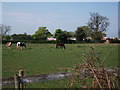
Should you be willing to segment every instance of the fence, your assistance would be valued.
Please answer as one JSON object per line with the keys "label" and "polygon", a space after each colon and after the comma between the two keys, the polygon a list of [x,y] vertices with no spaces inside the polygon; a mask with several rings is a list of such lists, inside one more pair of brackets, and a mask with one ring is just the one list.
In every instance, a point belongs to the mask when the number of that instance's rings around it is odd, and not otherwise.
{"label": "fence", "polygon": [[[61,72],[48,74],[44,74],[34,75],[28,76],[24,76],[24,72],[25,71],[21,70],[19,71],[19,75],[15,74],[17,75],[14,75],[14,77],[7,78],[3,78],[2,80],[2,84],[0,81],[0,86],[6,86],[15,85],[16,90],[19,90],[25,88],[23,87],[24,85],[22,84],[26,84],[39,82],[51,80],[56,80],[69,77],[73,74],[71,73],[65,72]],[[107,68],[106,70],[107,72],[118,73],[118,67],[117,69],[111,68]],[[86,72],[84,71],[81,76],[85,75],[86,77]],[[87,74],[88,76],[92,74],[91,73],[87,71]]]}
{"label": "fence", "polygon": [[22,84],[34,83],[44,81],[52,80],[56,80],[68,77],[71,75],[70,73],[62,72],[48,74],[44,74],[34,75],[28,76],[24,76],[24,72],[25,71],[21,70],[19,71],[19,75],[15,74],[17,75],[14,75],[14,77],[7,78],[3,78],[2,81],[1,85],[0,86],[6,86],[15,85],[16,90],[20,90],[21,87],[21,89],[25,87],[23,87],[24,85]]}

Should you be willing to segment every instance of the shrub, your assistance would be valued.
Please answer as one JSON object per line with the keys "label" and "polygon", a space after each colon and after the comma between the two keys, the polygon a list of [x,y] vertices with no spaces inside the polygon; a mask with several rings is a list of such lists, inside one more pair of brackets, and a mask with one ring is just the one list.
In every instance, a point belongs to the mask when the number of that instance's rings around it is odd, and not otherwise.
{"label": "shrub", "polygon": [[[72,72],[72,76],[69,78],[68,79],[68,87],[71,88],[75,87],[76,88],[81,88],[79,87],[84,88],[119,88],[119,83],[118,83],[120,79],[120,75],[118,73],[118,68],[112,69],[108,69],[104,68],[104,64],[103,64],[104,62],[99,59],[96,54],[96,52],[95,52],[93,47],[90,47],[90,52],[89,50],[87,51],[89,52],[85,54],[83,51],[83,54],[84,58],[83,62],[85,63],[81,64],[75,64],[73,68],[70,68],[68,69],[71,74]],[[88,49],[89,49],[88,47],[87,50]]]}

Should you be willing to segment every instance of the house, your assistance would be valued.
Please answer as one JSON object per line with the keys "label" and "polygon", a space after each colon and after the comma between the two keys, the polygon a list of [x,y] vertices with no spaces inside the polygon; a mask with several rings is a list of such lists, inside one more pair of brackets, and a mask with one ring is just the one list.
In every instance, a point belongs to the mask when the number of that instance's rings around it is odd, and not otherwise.
{"label": "house", "polygon": [[48,40],[46,41],[56,41],[56,38],[50,37],[46,39]]}
{"label": "house", "polygon": [[70,37],[72,38],[68,38],[68,40],[76,40],[76,38],[74,37]]}

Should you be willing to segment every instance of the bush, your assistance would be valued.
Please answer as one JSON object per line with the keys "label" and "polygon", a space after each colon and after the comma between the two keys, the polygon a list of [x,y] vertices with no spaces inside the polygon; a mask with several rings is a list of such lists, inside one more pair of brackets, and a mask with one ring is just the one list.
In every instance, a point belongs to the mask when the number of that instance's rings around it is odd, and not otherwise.
{"label": "bush", "polygon": [[27,43],[29,41],[27,40],[2,40],[2,44],[4,44],[8,42],[16,43],[19,42],[23,42]]}
{"label": "bush", "polygon": [[110,43],[120,43],[120,40],[116,39],[114,40],[110,40]]}
{"label": "bush", "polygon": [[84,58],[83,61],[83,63],[79,63],[75,64],[72,68],[67,68],[64,70],[68,70],[71,75],[69,79],[68,77],[68,82],[67,87],[70,88],[74,88],[72,87],[79,88],[100,88],[98,89],[107,88],[109,89],[114,88],[119,88],[119,83],[118,83],[120,79],[120,74],[119,76],[118,71],[120,69],[116,68],[105,68],[103,60],[99,60],[101,59],[97,56],[96,50],[95,52],[94,47],[89,46],[91,47],[86,48],[87,51],[88,49],[88,53],[86,53],[85,54],[84,49],[82,54]]}
{"label": "bush", "polygon": [[53,41],[40,40],[2,40],[3,45],[4,44],[8,42],[16,43],[19,42],[32,43],[51,43],[52,44],[57,42],[55,41],[51,40]]}
{"label": "bush", "polygon": [[107,41],[105,40],[101,40],[100,43],[105,43]]}
{"label": "bush", "polygon": [[77,42],[74,40],[69,40],[66,42],[64,43],[72,44]]}

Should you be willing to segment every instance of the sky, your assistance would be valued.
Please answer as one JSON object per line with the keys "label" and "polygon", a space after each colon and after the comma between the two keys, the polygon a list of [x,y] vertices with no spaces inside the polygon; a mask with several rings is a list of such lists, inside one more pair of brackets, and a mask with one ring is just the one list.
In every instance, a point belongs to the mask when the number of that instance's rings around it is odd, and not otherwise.
{"label": "sky", "polygon": [[54,33],[56,29],[60,29],[59,28],[63,30],[70,31],[74,32],[77,28],[77,27],[87,25],[88,22],[90,17],[90,12],[95,13],[99,13],[99,14],[108,18],[109,18],[110,25],[107,30],[107,37],[118,37],[118,2],[2,2],[2,24],[9,25],[11,26],[11,29],[10,34],[14,34],[14,33],[18,34],[22,33],[22,34],[26,32],[28,34],[34,34],[38,29],[38,27],[43,27],[41,26],[47,27],[48,30],[52,33]]}

